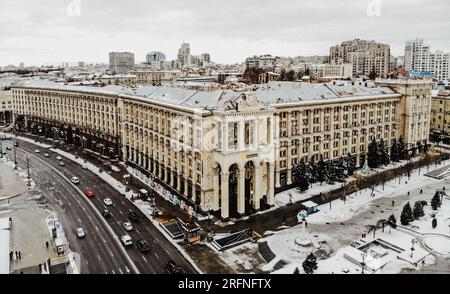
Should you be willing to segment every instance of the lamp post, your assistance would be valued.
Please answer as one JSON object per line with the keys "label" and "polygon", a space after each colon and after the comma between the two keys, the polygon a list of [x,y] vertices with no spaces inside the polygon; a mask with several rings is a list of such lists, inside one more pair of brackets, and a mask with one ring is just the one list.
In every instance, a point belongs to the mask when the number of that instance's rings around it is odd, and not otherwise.
{"label": "lamp post", "polygon": [[17,162],[16,152],[16,148],[15,146],[13,151],[14,155],[14,161],[15,167],[13,168],[16,168]]}
{"label": "lamp post", "polygon": [[0,142],[0,158],[3,158],[3,151],[2,140],[4,139],[1,139]]}
{"label": "lamp post", "polygon": [[414,246],[417,242],[415,239],[412,239],[411,242],[412,245],[411,250],[411,260],[413,258],[413,254],[415,249]]}
{"label": "lamp post", "polygon": [[362,258],[361,267],[362,265],[362,274],[364,274],[364,269],[366,265],[365,263],[365,259],[367,255],[367,254],[366,252],[362,252],[361,254]]}

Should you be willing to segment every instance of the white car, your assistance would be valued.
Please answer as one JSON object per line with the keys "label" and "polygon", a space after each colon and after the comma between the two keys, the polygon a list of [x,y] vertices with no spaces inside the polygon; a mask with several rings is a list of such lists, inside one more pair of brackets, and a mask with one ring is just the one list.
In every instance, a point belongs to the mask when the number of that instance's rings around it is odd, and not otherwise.
{"label": "white car", "polygon": [[83,167],[82,165],[82,169],[87,170],[88,168],[88,167],[84,165]]}
{"label": "white car", "polygon": [[76,177],[72,177],[71,180],[72,183],[75,184],[79,184],[80,182],[80,180]]}
{"label": "white car", "polygon": [[65,166],[64,162],[60,161],[59,164],[61,166]]}
{"label": "white car", "polygon": [[84,229],[80,227],[81,228],[77,228],[76,230],[76,234],[79,239],[80,237],[80,239],[85,237],[86,235],[86,233]]}
{"label": "white car", "polygon": [[124,222],[126,223],[123,223],[123,226],[126,231],[132,231],[133,229],[132,224],[128,222]]}
{"label": "white car", "polygon": [[58,160],[62,160],[64,159],[60,156],[57,156],[56,159]]}
{"label": "white car", "polygon": [[112,200],[108,198],[105,198],[103,201],[106,206],[112,206],[113,204]]}
{"label": "white car", "polygon": [[34,152],[36,153],[40,153],[40,150],[39,149],[35,149]]}
{"label": "white car", "polygon": [[47,158],[51,156],[47,153],[45,153],[44,156],[45,157]]}
{"label": "white car", "polygon": [[133,244],[132,239],[129,235],[125,235],[121,237],[121,239],[122,243],[126,246],[131,246]]}

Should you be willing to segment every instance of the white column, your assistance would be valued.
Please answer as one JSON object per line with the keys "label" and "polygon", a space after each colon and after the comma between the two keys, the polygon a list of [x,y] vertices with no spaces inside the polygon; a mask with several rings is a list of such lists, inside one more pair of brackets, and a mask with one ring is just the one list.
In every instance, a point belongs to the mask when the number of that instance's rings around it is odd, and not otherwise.
{"label": "white column", "polygon": [[269,164],[268,173],[268,180],[269,178],[268,185],[268,190],[267,201],[269,205],[274,205],[274,183],[274,164],[272,163],[273,164]]}
{"label": "white column", "polygon": [[237,210],[240,215],[244,215],[245,213],[245,168],[239,170],[238,185],[238,197],[237,195],[238,205]]}
{"label": "white column", "polygon": [[244,133],[245,127],[245,122],[243,121],[239,121],[238,123],[239,128],[238,135],[238,149],[239,151],[243,151],[244,150],[246,146],[245,145],[244,139],[245,139]]}
{"label": "white column", "polygon": [[261,191],[262,179],[262,175],[260,165],[261,164],[257,163],[255,169],[255,174],[254,191],[253,200],[254,204],[254,208],[257,210],[261,209],[260,208]]}
{"label": "white column", "polygon": [[214,169],[213,182],[213,187],[212,210],[214,211],[218,211],[219,209],[219,196],[220,198],[219,191],[219,175],[217,171],[215,170]]}
{"label": "white column", "polygon": [[221,195],[221,215],[223,219],[228,219],[229,217],[229,186],[228,188],[229,182],[229,173],[227,172],[221,174],[222,181],[221,186],[222,184]]}

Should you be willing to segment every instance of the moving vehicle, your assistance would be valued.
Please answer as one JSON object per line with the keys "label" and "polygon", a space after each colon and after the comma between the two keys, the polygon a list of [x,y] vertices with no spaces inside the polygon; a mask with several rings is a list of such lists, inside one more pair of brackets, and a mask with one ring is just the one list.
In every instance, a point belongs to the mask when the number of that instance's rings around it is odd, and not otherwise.
{"label": "moving vehicle", "polygon": [[40,150],[39,149],[35,149],[34,152],[38,154],[40,153]]}
{"label": "moving vehicle", "polygon": [[18,147],[19,145],[17,141],[16,140],[13,144],[14,147]]}
{"label": "moving vehicle", "polygon": [[44,156],[45,157],[47,158],[51,156],[47,153],[45,153]]}
{"label": "moving vehicle", "polygon": [[109,218],[113,215],[111,213],[108,209],[104,209],[102,213],[103,217],[105,218]]}
{"label": "moving vehicle", "polygon": [[64,162],[60,161],[58,164],[61,166],[65,166]]}
{"label": "moving vehicle", "polygon": [[58,160],[62,160],[64,159],[60,156],[57,156],[56,159]]}
{"label": "moving vehicle", "polygon": [[89,198],[91,198],[95,196],[95,195],[94,191],[90,190],[86,190],[85,193],[85,195]]}
{"label": "moving vehicle", "polygon": [[81,228],[77,228],[76,230],[76,234],[79,239],[80,237],[80,239],[85,237],[86,235],[86,233],[84,229],[80,227]]}
{"label": "moving vehicle", "polygon": [[128,219],[133,222],[135,222],[139,221],[139,218],[136,212],[130,211],[128,214]]}
{"label": "moving vehicle", "polygon": [[143,253],[150,251],[151,247],[150,249],[150,244],[145,240],[140,240],[136,242],[136,246],[139,251]]}
{"label": "moving vehicle", "polygon": [[80,180],[76,177],[72,177],[71,180],[72,183],[75,184],[79,184],[80,182]]}
{"label": "moving vehicle", "polygon": [[108,198],[105,198],[103,201],[106,206],[112,206],[113,204],[112,200]]}
{"label": "moving vehicle", "polygon": [[132,224],[128,222],[124,222],[126,223],[123,223],[123,228],[127,231],[132,231],[133,229]]}
{"label": "moving vehicle", "polygon": [[88,167],[84,165],[83,164],[82,169],[87,170],[88,168]]}
{"label": "moving vehicle", "polygon": [[132,243],[132,239],[129,235],[125,235],[121,237],[121,239],[122,243],[126,246],[130,246],[134,243]]}
{"label": "moving vehicle", "polygon": [[166,267],[166,271],[170,274],[182,274],[183,272],[182,268],[175,262],[172,260],[171,260],[167,263]]}

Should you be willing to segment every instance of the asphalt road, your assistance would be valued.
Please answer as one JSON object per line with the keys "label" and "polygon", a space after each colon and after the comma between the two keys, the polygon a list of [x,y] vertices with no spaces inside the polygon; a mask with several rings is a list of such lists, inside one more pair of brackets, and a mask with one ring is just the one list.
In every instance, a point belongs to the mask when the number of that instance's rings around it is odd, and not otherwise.
{"label": "asphalt road", "polygon": [[[141,273],[155,274],[160,273],[166,273],[165,268],[169,260],[173,260],[177,263],[189,274],[197,272],[194,268],[183,256],[161,233],[147,218],[147,217],[128,200],[116,190],[91,171],[82,169],[80,165],[69,159],[64,158],[65,167],[58,166],[57,154],[27,142],[19,140],[19,147],[17,152],[20,166],[25,167],[24,155],[19,156],[21,149],[30,154],[31,175],[36,182],[49,185],[48,192],[63,203],[66,217],[70,225],[70,231],[81,225],[88,231],[86,239],[78,241],[73,235],[70,241],[73,250],[84,254],[87,263],[84,267],[90,272],[99,273],[97,272],[120,273],[132,268],[126,262],[125,258],[102,225],[97,214],[93,212],[85,205],[75,187],[65,181],[52,170],[36,158],[37,157],[59,171],[68,179],[76,175],[80,180],[78,188],[83,191],[90,189],[96,193],[95,197],[89,199],[100,213],[106,207],[102,201],[106,198],[110,198],[114,205],[108,208],[114,216],[106,220],[118,238],[126,233],[131,236],[134,243],[138,240],[143,239],[149,242],[151,246],[151,252],[141,253],[135,246],[127,248],[127,253]],[[128,211],[134,211],[139,215],[140,221],[133,223],[133,231],[127,233],[123,227],[123,223],[128,221]],[[45,158],[43,153],[49,153],[51,158]],[[9,157],[13,159],[12,151],[8,151]],[[35,154],[34,149],[39,149],[41,153]]]}

